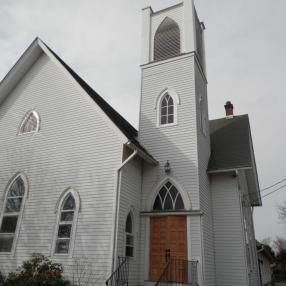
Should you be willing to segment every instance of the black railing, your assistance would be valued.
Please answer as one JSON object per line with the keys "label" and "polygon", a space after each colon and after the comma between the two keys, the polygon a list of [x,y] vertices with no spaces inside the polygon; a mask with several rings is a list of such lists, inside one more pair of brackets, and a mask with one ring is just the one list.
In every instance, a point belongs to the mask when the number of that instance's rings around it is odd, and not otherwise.
{"label": "black railing", "polygon": [[156,283],[155,286],[163,286],[168,285],[172,282],[172,286],[175,285],[180,285],[184,284],[186,285],[197,286],[198,284],[198,276],[197,269],[198,261],[193,261],[195,260],[190,261],[177,259],[171,259],[167,264],[162,273],[160,277]]}
{"label": "black railing", "polygon": [[107,286],[123,286],[127,285],[128,286],[128,282],[129,268],[128,258],[124,257],[118,257],[118,264],[119,264],[117,268],[111,275],[107,280],[106,283]]}

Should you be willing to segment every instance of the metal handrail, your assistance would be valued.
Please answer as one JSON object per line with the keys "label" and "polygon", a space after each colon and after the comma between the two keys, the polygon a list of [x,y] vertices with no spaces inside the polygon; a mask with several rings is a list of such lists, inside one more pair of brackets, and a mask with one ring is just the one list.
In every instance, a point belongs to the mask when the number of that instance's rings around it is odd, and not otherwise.
{"label": "metal handrail", "polygon": [[162,273],[159,278],[155,285],[156,286],[169,286],[171,282],[173,286],[174,285],[182,285],[182,284],[186,285],[197,286],[198,284],[198,278],[197,267],[198,261],[192,260],[191,261],[180,259],[171,259],[167,264],[163,270]]}
{"label": "metal handrail", "polygon": [[110,276],[106,281],[106,286],[122,286],[126,285],[128,286],[128,275],[129,269],[128,258],[126,257],[118,257],[119,265],[117,268]]}
{"label": "metal handrail", "polygon": [[170,271],[168,271],[170,267],[171,262],[169,261],[168,261],[158,280],[155,285],[155,286],[159,286],[167,276],[167,273]]}

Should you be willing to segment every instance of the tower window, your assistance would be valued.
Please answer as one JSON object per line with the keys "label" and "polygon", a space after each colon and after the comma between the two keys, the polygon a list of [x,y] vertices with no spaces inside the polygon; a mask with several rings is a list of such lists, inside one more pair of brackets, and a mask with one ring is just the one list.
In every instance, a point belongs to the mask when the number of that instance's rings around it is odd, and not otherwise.
{"label": "tower window", "polygon": [[170,124],[174,123],[174,101],[172,97],[167,93],[162,99],[161,103],[160,114],[160,123],[161,125]]}
{"label": "tower window", "polygon": [[166,17],[160,25],[157,30],[155,34],[154,41],[154,61],[158,61],[167,59],[173,57],[178,56],[180,53],[180,30],[178,24],[173,20],[168,17]]}
{"label": "tower window", "polygon": [[27,113],[24,119],[21,124],[19,132],[19,134],[34,133],[39,131],[40,125],[40,121],[38,113],[36,111],[32,111],[28,113]]}

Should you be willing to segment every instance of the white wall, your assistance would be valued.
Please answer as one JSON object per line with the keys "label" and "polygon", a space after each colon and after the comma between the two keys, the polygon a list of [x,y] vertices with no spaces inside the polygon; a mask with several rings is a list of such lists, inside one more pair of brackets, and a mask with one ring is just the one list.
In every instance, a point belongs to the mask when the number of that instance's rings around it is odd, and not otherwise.
{"label": "white wall", "polygon": [[227,173],[223,174],[213,174],[211,177],[211,188],[213,203],[213,221],[214,231],[215,251],[216,273],[217,286],[248,286],[248,277],[246,261],[245,246],[245,242],[243,228],[241,204],[239,191],[237,177],[233,177],[231,173]]}
{"label": "white wall", "polygon": [[[204,266],[205,278],[205,285],[215,285],[215,258],[214,247],[213,224],[212,200],[209,181],[209,177],[207,171],[210,154],[210,143],[209,130],[208,107],[207,84],[196,62],[195,67],[195,78],[197,111],[197,129],[198,163],[200,199],[200,208],[203,213],[202,219],[203,231]],[[201,122],[201,112],[205,113],[206,123],[206,127],[205,134]],[[200,110],[200,97],[202,101],[202,106],[203,110]]]}
{"label": "white wall", "polygon": [[139,269],[140,255],[140,246],[139,248],[140,240],[140,217],[141,199],[140,201],[141,193],[142,180],[141,173],[141,167],[142,161],[137,157],[135,157],[123,168],[121,178],[121,192],[119,206],[120,206],[119,213],[118,243],[117,246],[117,256],[125,257],[125,227],[127,215],[131,210],[133,217],[134,239],[134,257],[129,259],[129,285],[131,286],[139,284],[140,268]]}
{"label": "white wall", "polygon": [[258,264],[255,235],[254,228],[252,211],[251,207],[250,198],[245,171],[239,171],[238,175],[242,205],[242,216],[244,221],[243,224],[244,225],[243,230],[246,245],[247,243],[249,247],[245,250],[248,252],[249,258],[247,262],[248,264],[248,273],[249,281],[250,285],[255,285],[253,286],[259,285],[259,277]]}
{"label": "white wall", "polygon": [[261,277],[262,281],[262,285],[267,285],[271,282],[272,278],[272,274],[273,272],[271,267],[271,263],[263,253],[264,252],[258,252],[258,259],[263,262],[261,264],[260,262]]}
{"label": "white wall", "polygon": [[[72,264],[75,258],[84,256],[86,261],[92,263],[92,272],[98,283],[102,284],[110,272],[111,268],[114,216],[116,170],[122,160],[122,139],[112,126],[110,122],[90,97],[80,90],[78,85],[56,66],[46,55],[42,55],[0,107],[0,170],[0,208],[3,208],[4,191],[8,182],[16,172],[24,172],[27,176],[29,184],[29,192],[26,202],[15,255],[0,254],[0,268],[6,272],[12,271],[33,253],[37,252],[50,256],[56,217],[55,209],[57,201],[63,191],[71,187],[79,192],[81,203],[76,233],[74,253],[73,258],[52,258],[66,266]],[[19,125],[26,112],[34,108],[41,116],[41,128],[38,134],[17,136]]]}

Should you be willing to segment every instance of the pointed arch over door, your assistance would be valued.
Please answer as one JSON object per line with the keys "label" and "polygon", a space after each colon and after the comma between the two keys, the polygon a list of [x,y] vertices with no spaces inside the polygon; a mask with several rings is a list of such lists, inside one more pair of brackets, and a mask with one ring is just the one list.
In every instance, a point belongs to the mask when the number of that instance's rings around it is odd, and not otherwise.
{"label": "pointed arch over door", "polygon": [[163,60],[180,55],[181,47],[180,33],[180,29],[178,25],[175,21],[168,17],[166,17],[159,26],[155,34],[154,39],[154,61],[158,61]]}
{"label": "pointed arch over door", "polygon": [[167,181],[161,188],[158,193],[155,199],[153,206],[153,210],[156,211],[169,211],[184,210],[185,208],[184,203],[182,197],[180,193],[174,185],[169,181]]}

